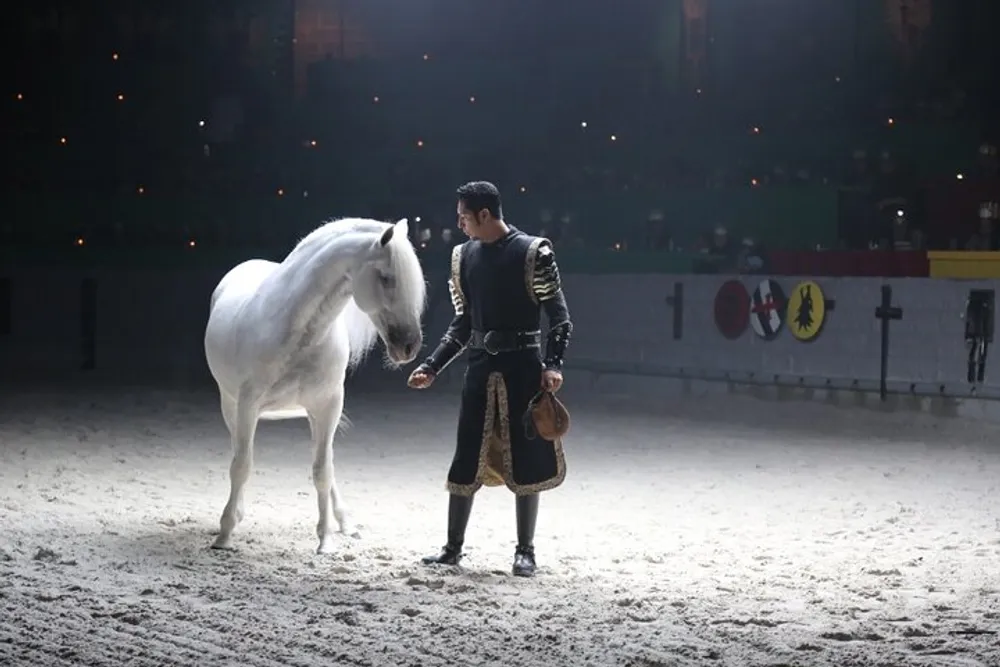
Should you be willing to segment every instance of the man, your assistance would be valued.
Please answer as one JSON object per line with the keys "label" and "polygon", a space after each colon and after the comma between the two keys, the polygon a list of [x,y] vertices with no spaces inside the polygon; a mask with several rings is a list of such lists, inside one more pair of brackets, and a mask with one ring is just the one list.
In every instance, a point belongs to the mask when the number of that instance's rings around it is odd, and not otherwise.
{"label": "man", "polygon": [[[559,486],[565,478],[565,462],[561,442],[545,440],[525,427],[524,419],[531,399],[541,389],[556,392],[561,386],[563,357],[572,329],[552,246],[547,239],[527,235],[503,221],[500,192],[489,182],[470,182],[458,188],[458,227],[471,239],[453,249],[449,288],[455,316],[434,352],[410,376],[408,385],[419,390],[430,386],[438,374],[468,347],[470,352],[463,388],[455,454],[447,478],[449,501],[447,543],[440,553],[423,559],[424,564],[459,564],[475,492],[482,486],[506,485],[516,496],[517,543],[513,566],[514,576],[534,576],[536,565],[533,541],[539,504],[539,493]],[[544,309],[550,324],[543,357],[541,353],[540,310]]]}

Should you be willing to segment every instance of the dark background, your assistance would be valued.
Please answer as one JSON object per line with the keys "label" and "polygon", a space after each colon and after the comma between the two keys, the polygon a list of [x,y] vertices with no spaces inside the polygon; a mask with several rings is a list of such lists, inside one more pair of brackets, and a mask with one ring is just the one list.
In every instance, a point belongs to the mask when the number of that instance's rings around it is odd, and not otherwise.
{"label": "dark background", "polygon": [[[256,245],[280,254],[320,220],[336,215],[420,216],[426,243],[441,242],[440,230],[451,225],[454,185],[476,177],[498,182],[521,227],[585,246],[619,244],[634,248],[700,247],[720,224],[780,246],[810,246],[808,233],[787,242],[758,214],[723,210],[737,188],[813,186],[842,189],[838,229],[830,233],[843,248],[893,242],[875,202],[890,195],[906,198],[909,227],[926,232],[914,242],[961,248],[976,231],[979,201],[994,201],[991,180],[983,196],[930,192],[938,178],[953,182],[959,164],[967,180],[995,177],[997,87],[995,81],[997,3],[978,0],[956,2],[829,0],[641,0],[614,6],[591,0],[571,3],[354,0],[287,0],[270,2],[80,3],[43,1],[10,7],[9,88],[3,114],[8,210],[0,225],[3,248],[97,246]],[[657,197],[721,188],[722,212],[697,209],[656,222]],[[591,214],[583,197],[644,201],[632,212]],[[878,171],[887,154],[895,165],[891,177]],[[292,197],[296,207],[271,210]]]}

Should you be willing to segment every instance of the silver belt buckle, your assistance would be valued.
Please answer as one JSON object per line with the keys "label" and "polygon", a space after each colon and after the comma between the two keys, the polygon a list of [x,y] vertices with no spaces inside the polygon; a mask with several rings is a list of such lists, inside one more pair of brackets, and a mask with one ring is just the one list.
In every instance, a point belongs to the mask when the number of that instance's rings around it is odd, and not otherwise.
{"label": "silver belt buckle", "polygon": [[484,336],[482,345],[484,350],[489,354],[494,356],[499,353],[499,349],[493,349],[490,344],[491,340],[496,340],[499,336],[496,332],[491,330],[487,332]]}

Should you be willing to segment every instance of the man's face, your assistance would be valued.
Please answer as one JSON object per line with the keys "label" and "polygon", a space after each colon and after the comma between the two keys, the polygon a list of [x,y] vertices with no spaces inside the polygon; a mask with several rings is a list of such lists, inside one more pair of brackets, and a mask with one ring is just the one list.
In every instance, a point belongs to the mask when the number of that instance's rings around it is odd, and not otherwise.
{"label": "man's face", "polygon": [[479,212],[478,219],[474,212],[466,207],[463,202],[459,201],[457,207],[458,226],[469,238],[476,239],[482,224],[489,212],[484,209]]}

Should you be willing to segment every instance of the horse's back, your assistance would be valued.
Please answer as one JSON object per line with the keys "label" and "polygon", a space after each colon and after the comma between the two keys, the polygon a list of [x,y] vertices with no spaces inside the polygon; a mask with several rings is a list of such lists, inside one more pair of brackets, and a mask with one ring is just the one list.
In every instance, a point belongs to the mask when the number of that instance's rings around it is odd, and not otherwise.
{"label": "horse's back", "polygon": [[272,261],[260,259],[252,259],[243,262],[230,269],[222,278],[213,292],[210,302],[210,310],[214,310],[219,300],[225,297],[227,301],[237,300],[241,301],[254,293],[260,285],[279,265]]}

